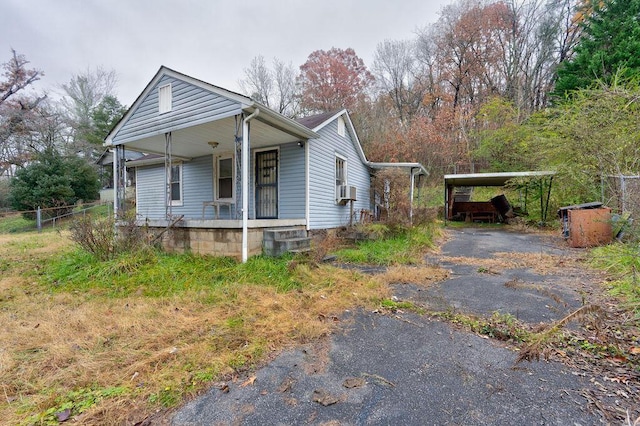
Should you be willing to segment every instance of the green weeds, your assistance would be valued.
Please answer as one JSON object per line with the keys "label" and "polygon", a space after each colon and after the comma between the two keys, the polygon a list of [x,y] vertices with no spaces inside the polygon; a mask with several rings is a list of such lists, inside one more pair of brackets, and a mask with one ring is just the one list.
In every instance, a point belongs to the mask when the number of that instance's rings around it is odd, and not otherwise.
{"label": "green weeds", "polygon": [[494,312],[490,318],[484,318],[450,311],[444,312],[436,313],[435,316],[452,323],[461,325],[471,331],[479,334],[488,336],[495,339],[520,343],[528,341],[531,336],[530,332],[523,327],[516,318],[507,313]]}
{"label": "green weeds", "polygon": [[433,248],[436,231],[435,226],[431,224],[421,226],[384,231],[379,229],[375,230],[377,234],[374,239],[358,242],[355,248],[349,248],[340,250],[336,253],[340,261],[351,263],[382,265],[409,265],[422,263],[423,257],[428,249]]}
{"label": "green weeds", "polygon": [[383,299],[380,303],[381,308],[388,310],[392,312],[396,312],[399,310],[411,311],[423,316],[426,312],[425,309],[409,301],[397,301],[390,299]]}
{"label": "green weeds", "polygon": [[29,220],[25,219],[20,215],[11,215],[0,218],[0,234],[5,234],[12,233],[23,232],[30,229],[34,231],[36,227],[35,220]]}
{"label": "green weeds", "polygon": [[54,405],[43,412],[33,416],[27,420],[27,424],[57,425],[72,417],[83,413],[105,399],[114,398],[127,394],[131,391],[124,387],[111,387],[100,389],[88,389],[84,388],[69,392],[62,396],[55,399]]}
{"label": "green weeds", "polygon": [[189,254],[169,254],[150,249],[132,253],[124,253],[110,260],[100,261],[94,256],[82,250],[76,250],[65,254],[47,264],[43,271],[45,285],[53,292],[83,292],[95,295],[105,295],[111,297],[123,297],[135,294],[151,297],[159,297],[180,294],[190,291],[201,291],[236,284],[253,284],[274,287],[280,291],[287,291],[300,286],[287,267],[292,257],[285,257],[276,259],[259,256],[253,257],[245,264],[240,264],[232,258],[201,256]]}
{"label": "green weeds", "polygon": [[608,273],[613,278],[610,282],[610,294],[621,298],[623,302],[635,311],[636,315],[640,315],[640,246],[636,243],[628,243],[626,244],[612,244],[605,246],[595,248],[591,251],[589,260],[591,265]]}

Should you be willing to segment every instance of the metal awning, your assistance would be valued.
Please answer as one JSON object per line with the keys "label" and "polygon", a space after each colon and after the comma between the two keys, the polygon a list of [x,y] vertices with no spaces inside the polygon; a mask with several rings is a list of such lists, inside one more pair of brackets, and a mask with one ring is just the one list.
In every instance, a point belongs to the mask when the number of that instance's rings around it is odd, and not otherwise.
{"label": "metal awning", "polygon": [[476,186],[504,186],[509,180],[519,178],[537,178],[554,176],[557,173],[553,171],[527,171],[525,172],[509,172],[487,173],[459,174],[449,174],[444,176],[445,186],[455,186],[453,187],[467,186],[471,187]]}

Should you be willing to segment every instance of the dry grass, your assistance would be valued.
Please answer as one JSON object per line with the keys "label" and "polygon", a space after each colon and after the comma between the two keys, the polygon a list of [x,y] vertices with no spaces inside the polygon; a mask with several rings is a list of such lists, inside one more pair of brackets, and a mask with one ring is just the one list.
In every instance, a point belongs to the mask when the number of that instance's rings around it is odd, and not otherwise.
{"label": "dry grass", "polygon": [[76,420],[83,424],[119,424],[139,421],[160,407],[169,406],[198,393],[216,380],[229,379],[258,364],[288,346],[316,339],[331,332],[336,323],[333,319],[347,308],[374,306],[389,295],[389,290],[380,281],[356,272],[350,272],[330,267],[311,268],[303,264],[293,265],[293,275],[306,284],[299,289],[283,292],[267,286],[251,285],[229,285],[222,296],[211,301],[211,295],[192,292],[157,298],[134,296],[115,298],[85,294],[43,292],[32,272],[50,257],[71,247],[67,238],[55,233],[0,236],[3,277],[0,283],[0,416],[5,424],[38,423],[52,419],[72,401],[78,406],[86,404],[84,411]]}
{"label": "dry grass", "polygon": [[493,255],[495,257],[487,258],[463,257],[447,257],[446,260],[455,263],[469,265],[473,265],[488,271],[493,271],[497,273],[506,269],[526,268],[531,269],[535,272],[542,275],[552,274],[557,271],[571,266],[575,266],[575,260],[570,258],[551,255],[543,253],[518,253],[500,252]]}
{"label": "dry grass", "polygon": [[593,321],[600,323],[604,321],[605,313],[601,307],[597,305],[585,305],[581,307],[536,333],[529,343],[522,348],[516,360],[516,364],[523,361],[539,361],[546,345],[553,339],[560,329],[564,327],[569,323],[573,321],[580,321],[588,318]]}
{"label": "dry grass", "polygon": [[448,271],[438,267],[428,266],[414,266],[403,265],[391,267],[385,272],[376,276],[375,278],[386,284],[409,283],[428,286],[436,282],[442,281],[448,278],[450,273]]}

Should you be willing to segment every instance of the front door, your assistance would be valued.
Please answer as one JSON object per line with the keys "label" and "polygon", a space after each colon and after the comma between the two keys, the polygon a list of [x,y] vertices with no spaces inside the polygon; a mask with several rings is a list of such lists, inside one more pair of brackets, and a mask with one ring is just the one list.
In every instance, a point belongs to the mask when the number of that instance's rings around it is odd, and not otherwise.
{"label": "front door", "polygon": [[255,191],[255,206],[257,219],[278,219],[278,150],[270,150],[268,151],[261,151],[256,153],[255,162],[255,180],[256,184]]}

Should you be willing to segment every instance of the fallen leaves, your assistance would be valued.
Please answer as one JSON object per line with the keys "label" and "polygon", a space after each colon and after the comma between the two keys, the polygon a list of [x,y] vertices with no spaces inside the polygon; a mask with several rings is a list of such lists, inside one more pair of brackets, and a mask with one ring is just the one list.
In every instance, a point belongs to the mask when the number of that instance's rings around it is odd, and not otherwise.
{"label": "fallen leaves", "polygon": [[341,397],[334,395],[323,389],[316,389],[313,393],[312,400],[324,406],[329,406],[341,401]]}
{"label": "fallen leaves", "polygon": [[241,384],[240,387],[242,387],[253,386],[255,382],[257,377],[255,375],[250,377]]}

